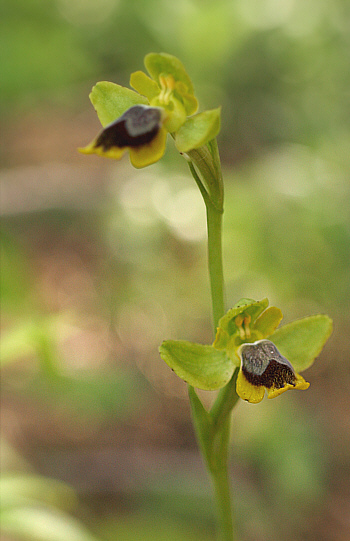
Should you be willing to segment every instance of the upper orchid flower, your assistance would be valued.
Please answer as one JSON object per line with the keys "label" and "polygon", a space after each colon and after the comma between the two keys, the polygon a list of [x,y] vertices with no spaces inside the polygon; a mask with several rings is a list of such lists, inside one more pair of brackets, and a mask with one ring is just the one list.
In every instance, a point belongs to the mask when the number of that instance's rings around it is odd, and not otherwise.
{"label": "upper orchid flower", "polygon": [[95,85],[90,95],[91,102],[95,108],[104,129],[90,144],[78,150],[87,154],[96,154],[110,158],[119,159],[129,149],[131,164],[138,168],[144,167],[158,161],[165,153],[167,133],[172,133],[178,150],[183,153],[203,146],[218,134],[220,127],[220,108],[196,114],[198,103],[195,96],[192,83],[182,63],[174,56],[164,53],[151,53],[145,56],[145,65],[150,77],[140,70],[131,74],[130,84],[136,91],[108,82],[100,82]]}

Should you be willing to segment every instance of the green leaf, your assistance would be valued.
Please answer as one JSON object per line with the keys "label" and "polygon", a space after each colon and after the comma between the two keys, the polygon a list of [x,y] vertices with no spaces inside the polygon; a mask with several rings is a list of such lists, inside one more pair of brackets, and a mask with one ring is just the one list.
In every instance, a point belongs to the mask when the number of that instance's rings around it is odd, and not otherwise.
{"label": "green leaf", "polygon": [[24,505],[34,505],[45,504],[63,509],[70,509],[76,507],[77,499],[75,494],[72,488],[60,481],[40,476],[23,474],[10,474],[8,473],[3,475],[0,481],[1,502],[2,508],[6,508]]}
{"label": "green leaf", "polygon": [[196,149],[204,146],[207,142],[216,137],[220,130],[220,118],[221,108],[205,111],[189,118],[187,120],[176,133],[175,144],[179,152],[187,152],[192,149]]}
{"label": "green leaf", "polygon": [[3,334],[1,348],[0,365],[4,365],[17,360],[22,357],[34,355],[35,351],[35,342],[34,337],[37,330],[36,322],[26,320],[23,322],[19,322],[17,326]]}
{"label": "green leaf", "polygon": [[283,318],[283,315],[280,309],[276,307],[269,307],[259,316],[255,322],[254,326],[254,330],[258,331],[264,338],[270,336],[276,329]]}
{"label": "green leaf", "polygon": [[148,105],[148,99],[132,90],[110,82],[103,81],[97,83],[93,88],[89,96],[92,103],[96,111],[103,128],[121,116],[126,110],[135,105],[139,104]]}
{"label": "green leaf", "polygon": [[255,301],[251,299],[242,299],[220,319],[219,324],[219,328],[227,332],[231,336],[238,332],[237,326],[234,320],[237,316],[241,314],[245,316],[250,315],[251,317],[251,324],[253,324],[259,315],[267,308],[268,304],[268,300],[266,298],[260,301]]}
{"label": "green leaf", "polygon": [[97,541],[97,538],[90,533],[79,521],[67,515],[49,507],[18,507],[6,509],[1,512],[1,525],[2,531],[12,539],[19,539],[25,541]]}
{"label": "green leaf", "polygon": [[224,351],[220,351],[209,345],[204,345],[193,343],[186,341],[177,341],[169,340],[164,342],[159,349],[162,358],[179,377],[194,387],[206,390],[211,390],[218,389],[226,385],[231,378],[234,370],[233,364]]}
{"label": "green leaf", "polygon": [[332,332],[332,321],[327,315],[316,315],[297,320],[280,328],[270,337],[271,341],[276,345],[282,355],[288,359],[297,372],[302,371],[311,366],[314,360],[319,354]]}

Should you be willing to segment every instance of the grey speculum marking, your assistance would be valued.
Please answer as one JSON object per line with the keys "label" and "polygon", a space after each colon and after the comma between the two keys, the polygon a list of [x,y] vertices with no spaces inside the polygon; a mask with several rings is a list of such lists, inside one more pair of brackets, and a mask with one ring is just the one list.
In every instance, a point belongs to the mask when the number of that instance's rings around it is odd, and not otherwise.
{"label": "grey speculum marking", "polygon": [[159,131],[161,123],[161,110],[157,108],[140,105],[136,105],[127,110],[123,115],[104,128],[96,140],[95,147],[102,147],[105,152],[114,147],[122,148],[127,147],[136,147],[144,145],[151,142],[156,136]]}
{"label": "grey speculum marking", "polygon": [[241,352],[242,356],[242,371],[248,382],[256,386],[260,386],[282,388],[287,384],[295,385],[296,381],[294,370],[290,362],[284,357],[280,353],[275,345],[270,340],[263,340],[253,344],[243,344]]}

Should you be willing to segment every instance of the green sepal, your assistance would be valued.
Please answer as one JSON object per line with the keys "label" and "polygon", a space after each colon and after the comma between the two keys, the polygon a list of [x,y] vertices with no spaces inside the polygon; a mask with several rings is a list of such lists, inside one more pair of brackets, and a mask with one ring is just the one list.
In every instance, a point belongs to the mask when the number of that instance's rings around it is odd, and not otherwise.
{"label": "green sepal", "polygon": [[220,120],[221,108],[219,108],[202,112],[189,118],[185,122],[176,133],[175,144],[179,152],[187,152],[193,149],[199,148],[216,137],[220,130]]}
{"label": "green sepal", "polygon": [[327,315],[316,315],[294,321],[278,329],[271,337],[272,342],[276,345],[281,354],[287,358],[297,372],[302,371],[310,367],[315,359],[320,353],[327,340],[331,335],[333,326],[332,321]]}
{"label": "green sepal", "polygon": [[148,100],[144,97],[130,89],[121,86],[117,84],[105,81],[97,83],[93,88],[89,96],[90,99],[97,113],[99,119],[103,127],[106,126],[121,116],[126,110],[135,105],[141,104],[146,105],[148,104]]}
{"label": "green sepal", "polygon": [[220,351],[209,345],[203,345],[186,341],[177,341],[170,340],[163,342],[159,349],[162,358],[177,375],[191,386],[206,390],[213,390],[218,389],[226,385],[231,378],[234,370],[233,364],[224,351]]}
{"label": "green sepal", "polygon": [[221,330],[226,332],[229,336],[232,336],[239,333],[238,328],[235,322],[235,318],[242,313],[245,316],[251,315],[251,326],[257,318],[267,307],[269,303],[267,298],[260,301],[255,301],[251,299],[242,299],[221,318],[218,325]]}
{"label": "green sepal", "polygon": [[142,95],[148,97],[146,98],[150,101],[160,94],[160,89],[156,82],[145,74],[145,73],[141,71],[137,71],[132,73],[130,77],[130,85],[138,92]]}
{"label": "green sepal", "polygon": [[192,82],[185,69],[181,61],[174,56],[166,53],[150,53],[145,56],[144,63],[147,70],[153,79],[157,82],[159,81],[159,76],[164,74],[173,76],[176,83],[182,83],[182,85],[175,85],[183,100],[187,115],[195,114],[198,106],[197,100],[194,97],[194,91]]}
{"label": "green sepal", "polygon": [[283,314],[279,308],[273,306],[266,309],[256,320],[254,326],[254,331],[255,331],[261,334],[261,338],[265,338],[271,335],[276,329],[283,318]]}

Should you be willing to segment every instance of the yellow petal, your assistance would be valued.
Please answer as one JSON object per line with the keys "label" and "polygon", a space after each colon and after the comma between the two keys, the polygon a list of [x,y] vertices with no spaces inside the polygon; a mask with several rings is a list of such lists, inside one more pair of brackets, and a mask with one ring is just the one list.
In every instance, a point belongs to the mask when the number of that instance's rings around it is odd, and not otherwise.
{"label": "yellow petal", "polygon": [[132,73],[130,77],[130,85],[138,92],[142,95],[147,97],[149,101],[150,101],[160,93],[160,89],[156,82],[145,74],[145,73],[141,71],[137,71]]}
{"label": "yellow petal", "polygon": [[236,391],[240,398],[247,401],[251,403],[257,403],[261,402],[264,396],[265,392],[265,388],[262,386],[255,386],[248,382],[243,373],[241,369],[240,370],[237,379],[236,387]]}
{"label": "yellow petal", "polygon": [[296,382],[294,385],[287,383],[281,388],[272,387],[269,389],[267,389],[268,397],[270,399],[274,398],[278,396],[284,392],[292,389],[305,390],[309,388],[310,384],[310,383],[305,381],[305,379],[301,376],[295,372]]}
{"label": "yellow petal", "polygon": [[95,147],[96,140],[95,140],[84,148],[79,148],[78,151],[85,154],[95,154],[103,157],[120,160],[126,151],[127,147],[122,148],[116,147],[112,147],[106,150],[104,150],[102,146]]}
{"label": "yellow petal", "polygon": [[166,146],[166,142],[167,132],[162,126],[154,139],[150,142],[141,146],[137,147],[130,147],[130,160],[133,166],[137,168],[142,168],[152,164],[156,162],[161,159],[164,154]]}
{"label": "yellow petal", "polygon": [[297,373],[295,373],[296,377],[296,383],[295,388],[301,390],[305,390],[309,388],[310,384],[309,382],[305,381],[305,379]]}
{"label": "yellow petal", "polygon": [[267,390],[268,398],[271,399],[276,397],[280,395],[284,392],[291,389],[295,389],[295,387],[293,385],[289,384],[285,384],[284,386],[280,388],[272,387],[268,389]]}

